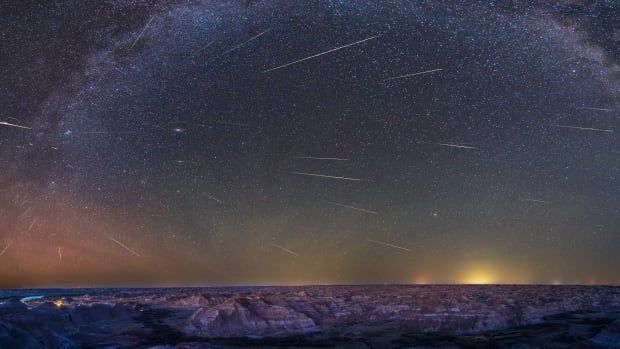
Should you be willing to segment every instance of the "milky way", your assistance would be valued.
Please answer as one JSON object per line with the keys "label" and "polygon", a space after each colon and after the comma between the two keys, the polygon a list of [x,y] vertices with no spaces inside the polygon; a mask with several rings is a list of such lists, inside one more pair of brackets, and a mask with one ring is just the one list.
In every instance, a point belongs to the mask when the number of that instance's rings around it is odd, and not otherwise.
{"label": "milky way", "polygon": [[617,139],[620,104],[618,4],[611,1],[589,6],[571,0],[553,5],[506,5],[499,2],[373,1],[59,1],[42,3],[18,2],[3,6],[0,18],[0,286],[131,284],[244,284],[384,282],[469,282],[478,277],[493,282],[620,283],[620,152]]}

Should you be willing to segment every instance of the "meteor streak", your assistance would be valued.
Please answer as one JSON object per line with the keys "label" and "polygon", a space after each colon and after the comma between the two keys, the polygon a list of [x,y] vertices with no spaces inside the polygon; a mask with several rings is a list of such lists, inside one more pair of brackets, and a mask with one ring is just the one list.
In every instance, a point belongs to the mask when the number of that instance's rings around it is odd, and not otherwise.
{"label": "meteor streak", "polygon": [[612,110],[613,109],[605,108],[588,107],[582,106],[584,107],[579,107],[579,109],[583,109],[599,111],[611,112]]}
{"label": "meteor streak", "polygon": [[121,242],[106,234],[104,234],[106,237],[107,238],[123,248],[136,256],[140,257],[140,255],[136,252]]}
{"label": "meteor streak", "polygon": [[336,176],[317,174],[301,172],[291,172],[292,174],[301,175],[318,177],[325,178],[338,179],[342,180],[357,181],[361,181],[361,179],[345,177]]}
{"label": "meteor streak", "polygon": [[152,21],[154,19],[155,15],[153,15],[146,24],[143,29],[136,38],[130,47],[130,51],[140,39],[143,35],[148,27]]}
{"label": "meteor streak", "polygon": [[210,193],[203,192],[204,195],[208,197],[208,198],[217,202],[221,204],[223,204],[225,203],[221,200],[209,194]]}
{"label": "meteor streak", "polygon": [[457,144],[441,143],[437,143],[437,145],[440,145],[450,147],[466,149],[477,149],[476,147],[461,145]]}
{"label": "meteor streak", "polygon": [[214,43],[215,43],[215,39],[214,41],[212,41],[203,46],[192,53],[191,56],[194,56],[204,50],[209,47]]}
{"label": "meteor streak", "polygon": [[384,79],[383,81],[387,81],[405,78],[414,76],[419,75],[427,74],[443,70],[442,68],[437,68],[439,69],[436,69],[425,71],[414,73],[397,76]]}
{"label": "meteor streak", "polygon": [[13,242],[12,238],[7,244],[1,252],[0,250],[0,256],[2,256],[9,248],[12,244]]}
{"label": "meteor streak", "polygon": [[225,55],[230,53],[244,46],[268,32],[270,30],[266,30],[254,36],[247,40],[242,42],[235,46],[225,51],[208,61],[208,63],[210,63],[220,58]]}
{"label": "meteor streak", "polygon": [[411,250],[407,248],[395,245],[388,243],[370,239],[367,239],[369,242],[385,246],[393,248],[400,249],[406,251],[411,252]]}
{"label": "meteor streak", "polygon": [[214,120],[210,122],[212,123],[194,124],[188,124],[190,125],[204,128],[208,127],[210,128],[215,126],[213,124],[227,125],[230,126],[247,127],[250,125],[246,123],[234,122],[233,122],[221,120]]}
{"label": "meteor streak", "polygon": [[377,212],[361,208],[359,208],[342,204],[330,202],[330,204],[342,207],[347,208],[358,211],[368,213],[377,215],[379,213]]}
{"label": "meteor streak", "polygon": [[69,168],[74,169],[76,168],[70,164],[70,163],[65,160],[63,160],[63,163],[69,167]]}
{"label": "meteor streak", "polygon": [[19,128],[26,129],[30,129],[32,128],[20,125],[14,124],[8,122],[0,121],[0,125],[2,125],[6,126]]}
{"label": "meteor streak", "polygon": [[543,200],[533,199],[522,199],[522,201],[529,202],[533,202],[547,204],[552,204],[552,202]]}
{"label": "meteor streak", "polygon": [[592,128],[576,126],[568,125],[550,125],[554,127],[564,128],[568,128],[572,129],[583,130],[599,132],[613,133],[613,130],[608,129],[604,129]]}
{"label": "meteor streak", "polygon": [[377,35],[355,42],[334,48],[314,55],[307,57],[291,62],[262,71],[265,73],[280,69],[309,60],[323,55],[343,49],[352,46],[380,37],[382,35]]}
{"label": "meteor streak", "polygon": [[37,220],[37,217],[35,217],[31,223],[29,227],[28,231],[32,230],[32,229],[34,226]]}
{"label": "meteor streak", "polygon": [[216,120],[217,121],[212,121],[218,124],[234,126],[247,127],[248,127],[248,124],[246,123],[234,122],[219,120],[220,121]]}
{"label": "meteor streak", "polygon": [[25,217],[31,212],[32,208],[32,207],[29,206],[19,217],[19,219],[21,219]]}
{"label": "meteor streak", "polygon": [[287,253],[294,255],[294,256],[298,257],[301,256],[297,253],[293,251],[282,246],[278,245],[274,243],[271,244],[271,245]]}
{"label": "meteor streak", "polygon": [[305,159],[320,160],[324,160],[343,161],[348,161],[349,159],[344,158],[326,157],[322,157],[304,156],[295,156],[294,159]]}

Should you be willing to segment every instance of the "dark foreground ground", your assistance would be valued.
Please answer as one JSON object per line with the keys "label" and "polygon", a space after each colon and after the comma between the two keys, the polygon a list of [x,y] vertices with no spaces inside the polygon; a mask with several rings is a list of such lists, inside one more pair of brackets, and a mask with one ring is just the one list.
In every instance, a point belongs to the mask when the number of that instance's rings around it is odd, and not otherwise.
{"label": "dark foreground ground", "polygon": [[556,286],[527,286],[392,285],[388,286],[331,286],[211,288],[14,290],[0,291],[0,349],[11,348],[459,348],[620,348],[620,287]]}

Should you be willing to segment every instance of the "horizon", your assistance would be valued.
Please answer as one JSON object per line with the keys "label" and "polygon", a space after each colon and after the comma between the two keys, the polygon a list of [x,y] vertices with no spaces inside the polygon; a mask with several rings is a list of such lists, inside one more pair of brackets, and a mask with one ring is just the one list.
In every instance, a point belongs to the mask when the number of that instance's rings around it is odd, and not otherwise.
{"label": "horizon", "polygon": [[192,285],[185,284],[139,285],[108,285],[74,286],[52,285],[30,286],[11,288],[0,288],[0,292],[4,291],[41,290],[72,289],[78,290],[87,289],[150,289],[183,288],[235,288],[274,287],[339,287],[358,286],[362,287],[367,286],[562,286],[605,287],[620,287],[620,283],[603,283],[599,284],[591,283],[398,283],[345,283],[323,284],[257,284],[214,284]]}

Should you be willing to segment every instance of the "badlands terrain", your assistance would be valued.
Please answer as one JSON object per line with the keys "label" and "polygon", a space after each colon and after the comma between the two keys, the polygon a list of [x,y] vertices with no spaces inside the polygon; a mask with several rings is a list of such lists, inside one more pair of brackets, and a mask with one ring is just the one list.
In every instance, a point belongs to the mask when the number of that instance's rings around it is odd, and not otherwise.
{"label": "badlands terrain", "polygon": [[252,348],[458,348],[533,348],[542,347],[565,348],[620,348],[620,287],[599,286],[491,285],[376,285],[369,286],[226,287],[216,288],[82,289],[0,290],[0,348]]}

